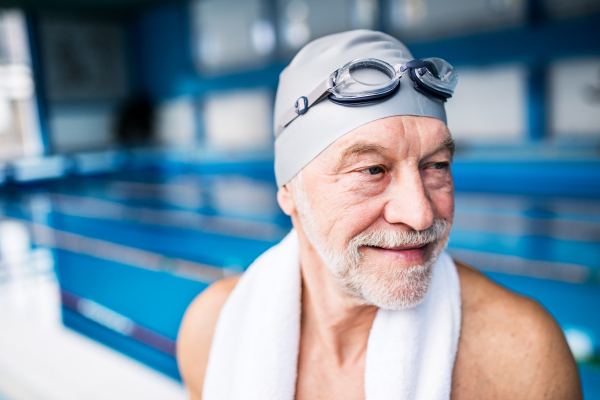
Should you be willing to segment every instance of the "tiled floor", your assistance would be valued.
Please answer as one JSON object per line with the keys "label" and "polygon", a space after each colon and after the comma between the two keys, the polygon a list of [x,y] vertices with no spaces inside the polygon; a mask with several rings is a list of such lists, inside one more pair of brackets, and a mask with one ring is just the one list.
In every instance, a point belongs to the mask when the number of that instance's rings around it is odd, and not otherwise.
{"label": "tiled floor", "polygon": [[164,399],[187,399],[185,391],[180,383],[138,362],[63,326],[60,319],[58,288],[51,266],[51,257],[45,249],[37,249],[37,253],[30,253],[23,259],[0,262],[0,323],[0,400],[29,400]]}

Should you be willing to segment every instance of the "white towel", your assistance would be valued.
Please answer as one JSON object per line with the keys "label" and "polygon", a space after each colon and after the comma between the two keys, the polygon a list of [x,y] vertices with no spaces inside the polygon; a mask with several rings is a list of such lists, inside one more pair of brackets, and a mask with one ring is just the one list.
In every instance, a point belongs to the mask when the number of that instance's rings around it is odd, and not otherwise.
{"label": "white towel", "polygon": [[[299,246],[297,234],[293,229],[283,241],[260,256],[246,271],[222,308],[215,331],[205,377],[203,400],[293,400],[295,395],[300,334],[301,296],[301,275],[299,261]],[[365,377],[366,400],[390,400],[395,399],[426,400],[449,399],[453,366],[460,332],[460,287],[455,265],[450,257],[444,252],[440,256],[435,267],[433,279],[425,300],[414,308],[398,311],[378,310],[368,341]]]}

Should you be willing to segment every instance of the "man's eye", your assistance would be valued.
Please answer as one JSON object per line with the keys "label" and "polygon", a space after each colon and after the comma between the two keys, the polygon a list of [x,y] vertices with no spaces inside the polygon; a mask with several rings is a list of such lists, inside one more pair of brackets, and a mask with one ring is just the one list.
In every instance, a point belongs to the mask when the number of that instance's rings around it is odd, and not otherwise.
{"label": "man's eye", "polygon": [[375,167],[371,167],[364,170],[362,171],[372,175],[376,175],[384,172],[384,170],[382,167],[378,166],[373,166]]}
{"label": "man's eye", "polygon": [[432,168],[435,169],[439,170],[444,168],[449,164],[445,162],[439,162],[431,165]]}

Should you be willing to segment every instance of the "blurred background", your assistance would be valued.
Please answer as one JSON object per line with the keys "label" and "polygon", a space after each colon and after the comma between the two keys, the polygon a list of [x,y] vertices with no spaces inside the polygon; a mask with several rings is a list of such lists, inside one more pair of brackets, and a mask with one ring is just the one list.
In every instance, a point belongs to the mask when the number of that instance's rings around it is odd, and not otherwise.
{"label": "blurred background", "polygon": [[453,170],[456,186],[456,220],[448,250],[455,256],[480,268],[494,280],[541,302],[558,320],[579,363],[586,399],[600,398],[600,0],[193,0],[189,2],[158,0],[0,0],[0,399],[185,399],[174,356],[174,344],[181,319],[189,302],[213,281],[242,272],[262,252],[280,240],[292,225],[276,204],[273,165],[272,109],[279,73],[304,44],[323,35],[358,28],[382,30],[404,41],[416,57],[441,57],[454,64],[460,83],[447,108],[450,128],[458,144]]}

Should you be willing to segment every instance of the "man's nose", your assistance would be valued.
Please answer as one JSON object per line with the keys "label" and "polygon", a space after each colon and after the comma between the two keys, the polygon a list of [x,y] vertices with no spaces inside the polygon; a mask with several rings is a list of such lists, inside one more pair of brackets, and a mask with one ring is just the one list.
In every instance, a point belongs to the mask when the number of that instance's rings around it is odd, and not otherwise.
{"label": "man's nose", "polygon": [[426,192],[419,169],[415,171],[406,171],[393,178],[388,188],[389,198],[384,210],[384,217],[387,222],[393,224],[403,224],[415,230],[423,230],[429,228],[433,223],[435,216],[435,210],[431,201]]}

